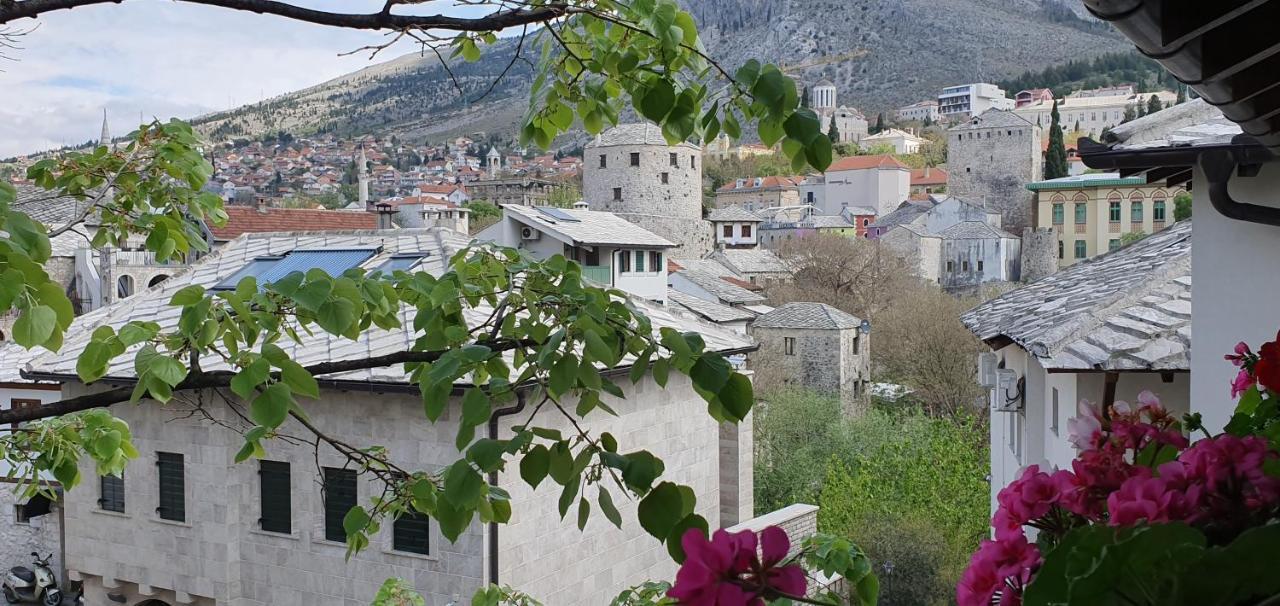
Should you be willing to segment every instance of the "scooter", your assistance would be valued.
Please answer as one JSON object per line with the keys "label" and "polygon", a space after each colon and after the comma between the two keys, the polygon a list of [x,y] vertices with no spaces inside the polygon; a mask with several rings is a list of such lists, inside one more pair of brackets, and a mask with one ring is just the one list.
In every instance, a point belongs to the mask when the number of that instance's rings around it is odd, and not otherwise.
{"label": "scooter", "polygon": [[34,571],[22,566],[13,567],[5,577],[0,588],[7,602],[13,604],[23,601],[40,603],[44,606],[59,606],[62,602],[62,592],[57,586],[57,580],[50,566],[52,554],[42,559],[34,551],[31,555],[35,558]]}

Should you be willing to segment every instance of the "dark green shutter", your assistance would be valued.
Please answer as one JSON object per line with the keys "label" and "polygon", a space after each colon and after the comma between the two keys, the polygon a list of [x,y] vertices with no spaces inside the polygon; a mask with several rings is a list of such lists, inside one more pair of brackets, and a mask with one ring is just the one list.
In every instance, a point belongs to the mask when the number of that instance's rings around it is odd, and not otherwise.
{"label": "dark green shutter", "polygon": [[287,462],[260,461],[261,513],[260,526],[263,531],[287,533],[291,533],[291,503],[290,466]]}
{"label": "dark green shutter", "polygon": [[160,518],[175,521],[185,521],[185,505],[183,455],[175,453],[158,452],[157,457],[159,493],[159,505],[156,510]]}
{"label": "dark green shutter", "polygon": [[346,534],[343,524],[347,512],[357,505],[357,475],[355,470],[331,468],[324,468],[324,484],[325,538],[331,541],[346,542]]}
{"label": "dark green shutter", "polygon": [[393,524],[393,550],[421,554],[429,554],[429,516],[416,511],[403,514],[396,519]]}
{"label": "dark green shutter", "polygon": [[111,475],[101,476],[100,483],[100,498],[98,502],[101,509],[105,511],[109,511],[121,513],[125,513],[125,502],[124,483],[123,478]]}

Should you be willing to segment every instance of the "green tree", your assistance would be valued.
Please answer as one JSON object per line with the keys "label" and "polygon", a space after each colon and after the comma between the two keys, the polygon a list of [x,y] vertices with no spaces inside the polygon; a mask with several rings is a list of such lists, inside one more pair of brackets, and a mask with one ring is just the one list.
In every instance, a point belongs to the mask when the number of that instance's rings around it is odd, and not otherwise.
{"label": "green tree", "polygon": [[1141,230],[1136,230],[1122,234],[1119,241],[1121,247],[1127,246],[1145,239],[1150,234],[1148,234]]}
{"label": "green tree", "polygon": [[885,117],[883,111],[877,115],[877,119],[874,126],[874,130],[871,131],[872,134],[879,133],[884,131],[886,127],[885,122]]}
{"label": "green tree", "polygon": [[1186,100],[1186,89],[1185,85],[1179,84],[1177,87],[1177,96],[1175,100],[1175,105],[1184,103]]}
{"label": "green tree", "polygon": [[1174,197],[1174,217],[1175,221],[1180,221],[1190,219],[1192,215],[1192,197],[1189,193],[1183,192]]}
{"label": "green tree", "polygon": [[1137,110],[1134,104],[1126,105],[1123,117],[1121,123],[1126,123],[1132,121],[1138,117]]}
{"label": "green tree", "polygon": [[1069,173],[1067,162],[1063,132],[1061,126],[1057,102],[1055,99],[1051,113],[1051,121],[1049,133],[1049,142],[1044,165],[1044,179],[1052,179],[1066,177]]}
{"label": "green tree", "polygon": [[840,132],[837,126],[834,114],[831,118],[827,134],[828,139],[833,143],[838,143],[840,140]]}
{"label": "green tree", "polygon": [[1162,103],[1156,94],[1152,94],[1149,98],[1147,105],[1147,114],[1155,113],[1163,109]]}
{"label": "green tree", "polygon": [[811,106],[810,90],[806,85],[802,87],[801,102],[801,108],[810,108]]}

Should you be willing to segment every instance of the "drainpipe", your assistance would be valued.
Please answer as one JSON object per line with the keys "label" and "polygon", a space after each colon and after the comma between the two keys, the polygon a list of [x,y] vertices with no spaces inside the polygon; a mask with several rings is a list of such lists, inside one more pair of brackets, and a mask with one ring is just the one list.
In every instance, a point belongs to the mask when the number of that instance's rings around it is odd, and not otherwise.
{"label": "drainpipe", "polygon": [[[495,410],[491,415],[489,422],[488,435],[489,439],[498,440],[498,422],[501,417],[518,414],[526,408],[526,399],[525,392],[517,389],[516,394],[517,401],[514,406]],[[499,562],[498,558],[499,538],[498,522],[490,522],[489,527],[489,582],[496,586],[499,582]],[[498,475],[495,471],[489,473],[489,482],[491,486],[498,486]]]}
{"label": "drainpipe", "polygon": [[1280,208],[1269,207],[1240,202],[1232,198],[1229,191],[1229,183],[1238,166],[1242,176],[1256,176],[1259,165],[1240,165],[1236,159],[1228,150],[1211,150],[1202,153],[1199,158],[1199,163],[1207,178],[1209,199],[1213,207],[1222,215],[1231,219],[1280,227]]}

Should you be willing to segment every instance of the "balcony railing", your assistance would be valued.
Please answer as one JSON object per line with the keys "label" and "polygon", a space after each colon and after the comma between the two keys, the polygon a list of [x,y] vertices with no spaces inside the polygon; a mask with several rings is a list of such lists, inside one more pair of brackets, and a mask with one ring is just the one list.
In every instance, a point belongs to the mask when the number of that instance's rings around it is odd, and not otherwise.
{"label": "balcony railing", "polygon": [[157,260],[154,252],[148,251],[114,251],[113,254],[115,264],[121,266],[164,266],[179,265],[180,263],[175,260],[162,262]]}
{"label": "balcony railing", "polygon": [[612,286],[612,274],[610,266],[593,266],[587,265],[583,267],[583,277],[586,279],[601,285],[608,286]]}

